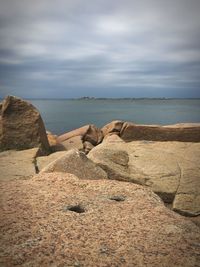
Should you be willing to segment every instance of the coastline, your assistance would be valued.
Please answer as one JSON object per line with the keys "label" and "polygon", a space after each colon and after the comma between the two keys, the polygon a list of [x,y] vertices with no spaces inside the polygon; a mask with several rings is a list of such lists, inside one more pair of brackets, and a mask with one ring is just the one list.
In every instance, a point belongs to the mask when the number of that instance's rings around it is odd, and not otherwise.
{"label": "coastline", "polygon": [[[143,125],[119,120],[111,122],[99,128],[91,123],[58,136],[53,133],[46,131],[40,112],[29,102],[9,95],[3,102],[0,115],[0,185],[3,201],[0,205],[2,231],[0,245],[2,249],[0,261],[10,266],[14,265],[51,266],[52,262],[60,266],[92,266],[100,260],[111,267],[113,260],[123,266],[135,266],[136,256],[151,260],[155,266],[166,260],[166,254],[170,251],[171,255],[167,261],[167,266],[173,266],[175,250],[178,256],[177,260],[184,266],[185,258],[198,262],[198,249],[196,245],[200,240],[200,172],[199,168],[200,148],[200,123],[184,123],[163,126],[157,125]],[[127,252],[131,246],[137,254]],[[175,245],[177,240],[181,241],[180,246]],[[152,253],[152,244],[157,253]],[[142,248],[138,252],[138,243]],[[79,265],[75,265],[78,256]],[[52,243],[55,247],[52,253]],[[158,231],[160,240],[158,244]]]}

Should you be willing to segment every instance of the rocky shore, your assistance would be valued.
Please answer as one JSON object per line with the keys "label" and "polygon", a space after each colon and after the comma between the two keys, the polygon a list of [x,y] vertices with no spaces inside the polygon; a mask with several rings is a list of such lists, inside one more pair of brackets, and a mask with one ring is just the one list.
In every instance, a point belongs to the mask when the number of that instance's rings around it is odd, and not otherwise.
{"label": "rocky shore", "polygon": [[44,124],[38,110],[28,102],[13,96],[7,96],[0,105],[0,183],[1,191],[0,212],[1,216],[0,223],[1,228],[0,239],[0,266],[140,266],[186,266],[200,266],[200,147],[200,124],[189,123],[164,126],[154,125],[138,125],[130,122],[114,121],[99,129],[94,125],[87,125],[58,136],[46,131]]}

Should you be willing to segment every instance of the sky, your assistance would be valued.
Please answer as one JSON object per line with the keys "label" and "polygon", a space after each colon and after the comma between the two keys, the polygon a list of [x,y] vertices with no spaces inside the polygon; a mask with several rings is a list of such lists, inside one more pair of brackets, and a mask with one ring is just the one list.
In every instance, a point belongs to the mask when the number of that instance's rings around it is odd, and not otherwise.
{"label": "sky", "polygon": [[9,94],[26,98],[69,98],[86,96],[97,97],[187,97],[195,98],[200,96],[200,0],[87,0],[0,0],[0,97],[4,97]]}

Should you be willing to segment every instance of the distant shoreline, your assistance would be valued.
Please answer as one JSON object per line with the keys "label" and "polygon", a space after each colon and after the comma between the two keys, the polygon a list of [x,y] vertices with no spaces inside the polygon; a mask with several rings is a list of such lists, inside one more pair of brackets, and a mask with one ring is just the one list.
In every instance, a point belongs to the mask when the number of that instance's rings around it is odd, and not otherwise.
{"label": "distant shoreline", "polygon": [[[161,98],[150,98],[146,97],[136,98],[132,97],[116,98],[97,97],[96,97],[81,97],[77,98],[25,98],[23,99],[30,100],[63,100],[61,101],[68,100],[101,100],[134,100],[200,100],[200,98],[169,98],[165,97]],[[0,98],[0,100],[3,100],[5,98]]]}

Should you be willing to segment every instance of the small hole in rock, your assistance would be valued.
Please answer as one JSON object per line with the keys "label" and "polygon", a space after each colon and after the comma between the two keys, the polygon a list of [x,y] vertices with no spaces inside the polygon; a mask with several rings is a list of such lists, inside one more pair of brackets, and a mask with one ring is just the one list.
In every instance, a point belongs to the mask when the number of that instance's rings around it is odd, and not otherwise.
{"label": "small hole in rock", "polygon": [[125,199],[125,197],[123,196],[113,196],[108,199],[113,200],[118,202],[126,200]]}
{"label": "small hole in rock", "polygon": [[72,206],[68,206],[64,208],[64,211],[70,211],[78,213],[84,213],[85,211],[85,209],[80,205],[70,205]]}

